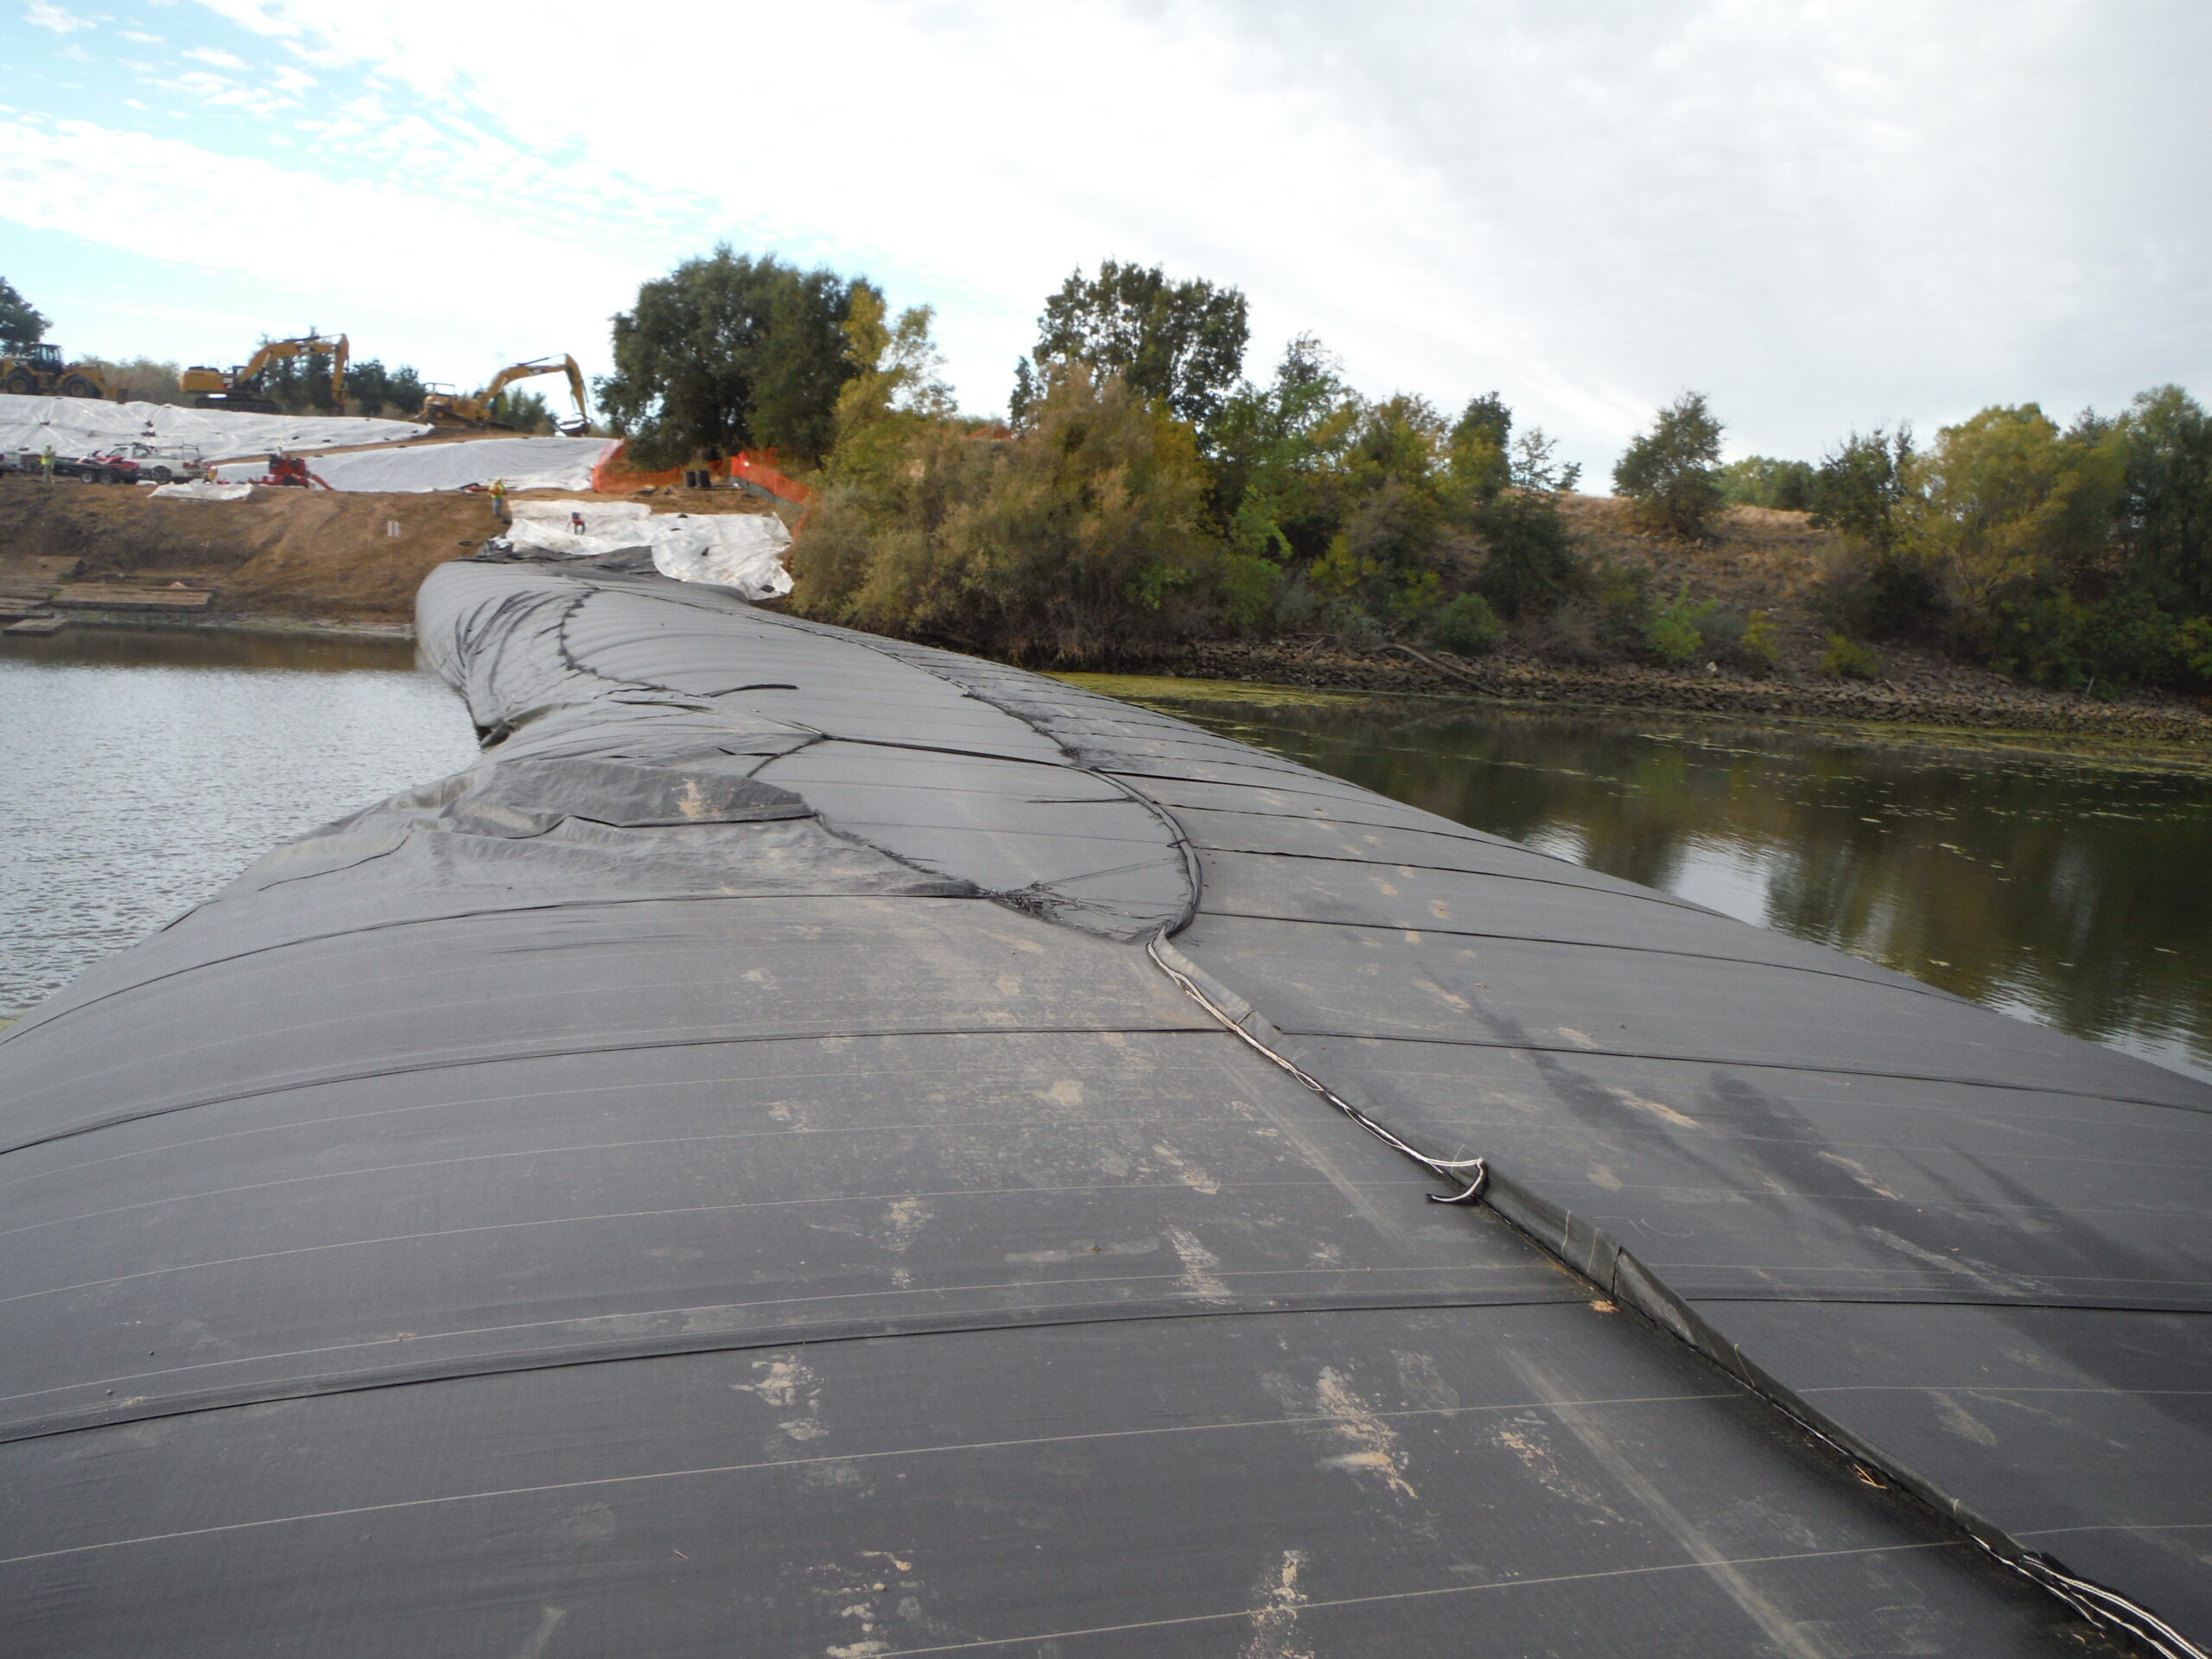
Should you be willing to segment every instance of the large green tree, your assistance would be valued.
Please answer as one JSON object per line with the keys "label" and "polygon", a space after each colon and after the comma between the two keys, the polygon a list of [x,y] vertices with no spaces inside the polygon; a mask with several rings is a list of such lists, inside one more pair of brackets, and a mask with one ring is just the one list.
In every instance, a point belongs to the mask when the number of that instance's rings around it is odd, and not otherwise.
{"label": "large green tree", "polygon": [[2099,424],[2065,433],[2034,404],[1987,409],[1939,433],[1936,445],[1916,461],[1913,471],[1922,487],[1914,498],[1908,540],[1916,551],[1942,567],[1957,593],[1975,607],[2005,588],[2069,589],[2101,563],[2108,552],[2125,470],[2121,443],[2107,425]]}
{"label": "large green tree", "polygon": [[811,464],[825,455],[836,436],[837,395],[857,371],[848,353],[844,329],[857,291],[880,296],[864,278],[843,279],[826,269],[803,272],[770,256],[740,255],[725,245],[641,286],[635,308],[613,319],[613,374],[596,383],[601,405],[617,432],[630,439],[635,460],[647,467],[670,467],[749,448],[771,448],[798,462]]}
{"label": "large green tree", "polygon": [[[1205,434],[1237,385],[1249,334],[1247,299],[1242,291],[1197,278],[1171,283],[1160,270],[1109,261],[1103,261],[1094,279],[1077,270],[1045,304],[1034,358],[1037,365],[1081,362],[1100,377],[1120,377],[1138,396],[1164,403],[1172,414]],[[1035,398],[1041,378],[1027,372],[1018,378],[1016,421],[1024,417],[1023,400]]]}
{"label": "large green tree", "polygon": [[346,404],[354,412],[365,416],[392,416],[410,418],[419,410],[427,391],[416,371],[408,365],[388,369],[378,358],[352,361],[346,373]]}
{"label": "large green tree", "polygon": [[1631,500],[1645,523],[1688,539],[1700,539],[1725,502],[1718,464],[1723,426],[1711,413],[1703,393],[1687,392],[1658,412],[1650,430],[1637,436],[1612,470],[1616,491]]}
{"label": "large green tree", "polygon": [[41,341],[49,320],[34,308],[10,283],[0,277],[0,345],[21,348]]}
{"label": "large green tree", "polygon": [[2167,385],[2140,394],[2118,424],[2125,461],[2119,533],[2128,558],[2128,580],[2183,613],[2212,613],[2212,416],[2179,386]]}

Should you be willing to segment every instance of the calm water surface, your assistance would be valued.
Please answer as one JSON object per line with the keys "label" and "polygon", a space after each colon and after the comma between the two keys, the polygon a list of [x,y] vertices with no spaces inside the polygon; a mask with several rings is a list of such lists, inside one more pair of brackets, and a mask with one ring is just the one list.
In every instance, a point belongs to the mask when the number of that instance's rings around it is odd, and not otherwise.
{"label": "calm water surface", "polygon": [[1217,683],[1076,677],[1101,690],[1144,702],[1467,824],[1695,900],[1737,918],[1847,950],[2004,1011],[2212,1078],[2212,757],[2045,752],[1808,727],[1742,727],[1661,715],[1529,712],[1455,699],[1394,700],[1264,692]]}
{"label": "calm water surface", "polygon": [[477,749],[464,708],[442,682],[412,670],[410,646],[75,628],[48,639],[0,641],[0,1020],[39,1001],[99,958],[137,940],[213,893],[274,843],[471,763]]}

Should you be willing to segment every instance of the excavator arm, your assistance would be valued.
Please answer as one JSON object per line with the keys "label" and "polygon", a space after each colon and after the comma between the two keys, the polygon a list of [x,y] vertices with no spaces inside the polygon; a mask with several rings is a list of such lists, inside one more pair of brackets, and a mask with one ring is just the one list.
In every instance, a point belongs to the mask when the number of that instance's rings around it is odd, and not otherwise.
{"label": "excavator arm", "polygon": [[345,392],[345,375],[351,359],[348,336],[325,337],[313,332],[307,336],[263,342],[248,361],[226,374],[199,365],[187,371],[180,381],[183,390],[217,394],[216,398],[201,397],[201,406],[220,404],[235,408],[258,407],[268,400],[245,395],[256,391],[259,377],[272,362],[325,352],[332,356],[332,391],[342,406]]}
{"label": "excavator arm", "polygon": [[566,375],[580,417],[589,418],[583,380],[579,366],[573,356],[565,354],[558,358],[549,357],[511,365],[500,372],[477,397],[477,401],[486,405],[505,387],[515,381],[543,374],[560,372]]}
{"label": "excavator arm", "polygon": [[470,397],[441,392],[429,394],[416,419],[434,423],[442,421],[479,426],[492,424],[492,403],[507,386],[519,380],[550,373],[564,373],[576,404],[579,422],[589,420],[583,377],[574,356],[565,354],[513,364],[499,371],[482,390]]}

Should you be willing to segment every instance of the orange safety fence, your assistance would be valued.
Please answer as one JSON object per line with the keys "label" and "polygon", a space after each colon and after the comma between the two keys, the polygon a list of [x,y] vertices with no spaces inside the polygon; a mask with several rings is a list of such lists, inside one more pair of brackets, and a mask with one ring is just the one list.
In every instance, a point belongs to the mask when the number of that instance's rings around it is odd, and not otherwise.
{"label": "orange safety fence", "polygon": [[[804,509],[811,501],[811,491],[776,468],[773,451],[741,452],[734,456],[709,461],[705,468],[715,478],[752,488],[793,506]],[[649,472],[635,470],[626,465],[626,442],[611,446],[593,467],[591,487],[596,492],[619,493],[636,493],[648,487],[682,486],[688,468],[674,468]]]}

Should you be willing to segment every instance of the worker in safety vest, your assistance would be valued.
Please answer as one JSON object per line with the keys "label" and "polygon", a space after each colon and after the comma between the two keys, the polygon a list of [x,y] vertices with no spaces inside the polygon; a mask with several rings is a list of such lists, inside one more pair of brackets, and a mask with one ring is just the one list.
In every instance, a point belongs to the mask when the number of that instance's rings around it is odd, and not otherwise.
{"label": "worker in safety vest", "polygon": [[505,499],[506,487],[503,479],[495,479],[489,486],[496,520],[503,524],[510,522]]}
{"label": "worker in safety vest", "polygon": [[41,464],[45,480],[50,484],[54,478],[56,458],[54,450],[50,441],[44,447],[41,458]]}

